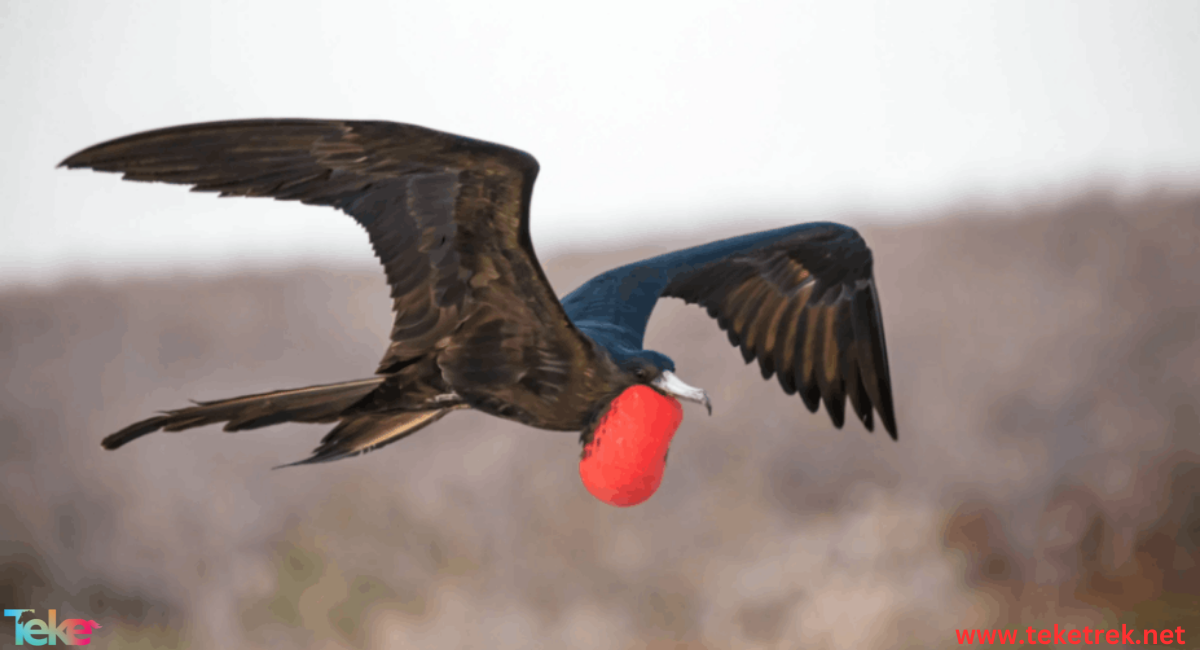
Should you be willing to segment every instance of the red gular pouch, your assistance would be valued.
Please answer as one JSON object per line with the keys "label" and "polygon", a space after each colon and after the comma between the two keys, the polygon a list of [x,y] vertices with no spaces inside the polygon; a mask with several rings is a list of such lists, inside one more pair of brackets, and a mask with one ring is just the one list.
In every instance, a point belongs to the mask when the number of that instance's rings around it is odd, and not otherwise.
{"label": "red gular pouch", "polygon": [[642,503],[655,493],[661,482],[670,443],[682,420],[682,407],[677,400],[644,385],[636,385],[627,389],[614,399],[596,427],[591,441],[584,447],[580,462],[580,476],[585,487],[596,498],[611,505],[625,507]]}

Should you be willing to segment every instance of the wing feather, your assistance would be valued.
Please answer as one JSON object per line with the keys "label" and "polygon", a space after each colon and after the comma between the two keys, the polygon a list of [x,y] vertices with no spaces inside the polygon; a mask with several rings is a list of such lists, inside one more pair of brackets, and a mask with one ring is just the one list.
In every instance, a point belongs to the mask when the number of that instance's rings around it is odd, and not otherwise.
{"label": "wing feather", "polygon": [[[724,255],[712,255],[701,264],[688,264],[688,250],[673,254],[672,262],[680,269],[660,293],[704,306],[749,362],[757,357],[764,379],[774,373],[786,394],[798,393],[808,409],[814,413],[822,403],[836,428],[843,427],[847,398],[854,414],[872,431],[876,411],[889,434],[896,438],[896,426],[882,321],[873,277],[871,252],[855,230],[831,223],[756,234],[752,245],[726,246]],[[722,244],[718,243],[695,249],[694,259]]]}
{"label": "wing feather", "polygon": [[[65,167],[124,173],[126,179],[191,185],[193,191],[215,192],[223,196],[268,197],[342,209],[365,228],[390,285],[395,315],[390,344],[376,372],[386,375],[432,354],[448,382],[473,374],[495,378],[511,378],[503,367],[480,367],[481,362],[502,366],[534,360],[544,367],[523,369],[539,387],[538,392],[520,384],[453,387],[467,399],[516,402],[523,411],[552,413],[557,406],[546,399],[545,381],[564,381],[573,388],[591,381],[585,370],[596,355],[591,343],[575,328],[555,296],[536,257],[529,234],[529,205],[539,165],[532,156],[511,148],[410,125],[385,122],[283,119],[218,122],[175,127],[123,137],[83,150],[62,162]],[[470,327],[485,325],[497,317],[515,324],[494,336],[475,336]]]}

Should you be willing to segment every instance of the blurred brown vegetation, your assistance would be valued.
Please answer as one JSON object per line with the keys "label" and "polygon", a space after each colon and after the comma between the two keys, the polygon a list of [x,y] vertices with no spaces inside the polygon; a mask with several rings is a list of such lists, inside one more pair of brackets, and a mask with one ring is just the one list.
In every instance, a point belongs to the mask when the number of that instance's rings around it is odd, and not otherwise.
{"label": "blurred brown vegetation", "polygon": [[[927,648],[956,646],[955,627],[1182,627],[1200,639],[1200,195],[1161,192],[1130,198],[1095,192],[1017,209],[964,206],[920,225],[861,228],[874,250],[901,426],[898,444],[849,422],[842,432],[758,376],[701,310],[670,300],[657,311],[646,342],[674,357],[685,380],[710,389],[715,415],[688,408],[660,492],[643,506],[616,510],[591,498],[577,480],[577,436],[529,429],[480,415],[458,412],[415,437],[367,456],[320,466],[271,471],[270,467],[304,457],[328,427],[291,425],[231,436],[212,429],[154,436],[115,453],[100,450],[100,437],[155,411],[206,399],[369,376],[390,324],[386,289],[376,268],[266,272],[206,280],[166,277],[109,285],[80,280],[49,290],[9,290],[0,300],[0,605],[95,618],[99,647],[512,648]],[[598,271],[657,251],[567,255],[546,264],[560,294]],[[668,248],[735,233],[699,233]],[[0,645],[12,642],[11,618],[0,623]]]}

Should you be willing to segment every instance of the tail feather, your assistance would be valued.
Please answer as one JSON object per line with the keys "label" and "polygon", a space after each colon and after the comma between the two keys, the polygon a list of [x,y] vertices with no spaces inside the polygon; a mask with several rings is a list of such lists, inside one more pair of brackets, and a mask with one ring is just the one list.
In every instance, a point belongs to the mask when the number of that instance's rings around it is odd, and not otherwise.
{"label": "tail feather", "polygon": [[[106,449],[116,449],[136,439],[159,430],[173,432],[226,421],[225,432],[257,428],[287,422],[324,423],[340,420],[344,412],[372,391],[385,380],[381,376],[367,379],[259,394],[206,402],[197,402],[195,406],[171,411],[133,424],[105,438],[101,444]],[[339,428],[361,416],[356,416],[344,421]]]}
{"label": "tail feather", "polygon": [[321,443],[309,458],[275,468],[327,462],[366,453],[402,439],[439,420],[451,411],[469,407],[463,403],[449,407],[425,411],[357,414],[346,417],[322,439]]}

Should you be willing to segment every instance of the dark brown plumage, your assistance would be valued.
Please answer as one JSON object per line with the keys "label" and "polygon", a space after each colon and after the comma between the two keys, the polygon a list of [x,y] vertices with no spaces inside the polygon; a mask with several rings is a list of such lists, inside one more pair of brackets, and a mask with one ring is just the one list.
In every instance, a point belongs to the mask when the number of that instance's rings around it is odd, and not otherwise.
{"label": "dark brown plumage", "polygon": [[197,404],[137,423],[103,440],[110,450],[156,430],[176,431],[223,421],[230,432],[290,421],[339,423],[307,462],[336,459],[373,449],[416,431],[458,408],[472,408],[544,429],[586,431],[609,402],[627,387],[641,383],[690,400],[707,401],[703,393],[674,379],[671,359],[641,347],[642,332],[659,295],[673,296],[706,306],[748,360],[758,357],[765,378],[776,372],[786,392],[799,392],[811,411],[822,398],[836,426],[842,426],[845,396],[869,430],[874,407],[894,438],[895,426],[883,330],[871,272],[871,253],[854,230],[830,223],[797,226],[721,241],[654,258],[600,275],[558,302],[534,253],[529,234],[529,207],[538,165],[532,156],[514,149],[415,126],[392,123],[285,119],[206,123],[151,131],[96,145],[67,158],[61,165],[124,173],[125,179],[185,184],[224,196],[260,196],[338,208],[364,226],[387,277],[396,314],[389,345],[372,379]]}
{"label": "dark brown plumage", "polygon": [[[896,431],[883,326],[872,276],[870,252],[855,232],[852,238],[844,231],[835,231],[816,248],[811,237],[803,247],[784,240],[761,249],[753,256],[732,257],[681,275],[665,288],[664,294],[706,307],[735,346],[739,346],[747,363],[757,358],[764,380],[775,374],[787,395],[798,393],[812,413],[822,400],[835,426],[843,426],[845,401],[848,395],[853,409],[869,430],[873,428],[872,405],[878,407],[886,429],[894,436]],[[829,256],[830,244],[843,246],[841,255]],[[866,273],[846,274],[846,269],[867,269]],[[838,236],[852,241],[836,242]]]}

